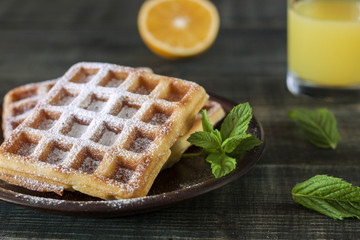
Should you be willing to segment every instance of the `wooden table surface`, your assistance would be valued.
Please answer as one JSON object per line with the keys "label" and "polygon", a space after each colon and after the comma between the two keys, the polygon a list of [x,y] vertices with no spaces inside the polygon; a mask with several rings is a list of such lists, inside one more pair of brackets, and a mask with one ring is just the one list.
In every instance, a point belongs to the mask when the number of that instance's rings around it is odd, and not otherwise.
{"label": "wooden table surface", "polygon": [[[176,61],[169,61],[156,56],[148,50],[139,37],[136,22],[138,9],[143,1],[139,0],[124,1],[114,0],[91,1],[87,0],[28,1],[12,0],[0,0],[0,93],[3,97],[7,91],[22,84],[50,79],[60,76],[73,64],[80,61],[90,61],[107,62],[132,66],[149,66],[157,73],[187,79],[199,83],[209,91],[240,103],[250,101],[255,115],[262,124],[266,135],[266,148],[260,161],[249,173],[224,187],[186,202],[158,211],[140,215],[107,219],[97,219],[43,214],[0,201],[0,239],[117,239],[121,238],[172,239],[360,239],[359,221],[354,219],[334,220],[305,208],[293,202],[290,192],[293,186],[317,174],[327,174],[344,179],[360,186],[360,130],[359,126],[360,112],[360,100],[350,104],[334,104],[293,96],[286,90],[286,2],[277,0],[214,0],[221,17],[221,27],[217,40],[210,50],[202,55],[192,59]],[[308,143],[299,129],[287,116],[287,111],[298,107],[327,107],[335,114],[342,139],[336,150],[320,150]]]}

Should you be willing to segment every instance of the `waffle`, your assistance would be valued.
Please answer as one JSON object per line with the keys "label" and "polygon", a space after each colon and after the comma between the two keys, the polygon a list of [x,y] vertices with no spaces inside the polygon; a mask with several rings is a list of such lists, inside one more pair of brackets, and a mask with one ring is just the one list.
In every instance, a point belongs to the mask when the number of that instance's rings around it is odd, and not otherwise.
{"label": "waffle", "polygon": [[[29,114],[38,101],[45,97],[48,92],[55,83],[57,79],[37,83],[33,83],[18,87],[12,90],[5,95],[3,106],[2,123],[4,138],[8,138],[11,133]],[[192,145],[187,140],[190,135],[196,131],[202,131],[201,113],[197,114],[197,115],[193,125],[189,131],[183,136],[179,137],[175,143],[171,148],[171,155],[162,169],[169,168],[181,159],[181,155]],[[210,122],[214,125],[218,123],[225,115],[224,110],[218,102],[209,100],[202,109],[206,109]],[[137,68],[145,71],[152,72],[150,68]]]}
{"label": "waffle", "polygon": [[96,63],[79,63],[70,68],[66,74],[55,84],[45,98],[39,102],[30,114],[10,135],[0,147],[0,159],[1,179],[37,191],[50,191],[62,194],[63,190],[76,190],[89,195],[105,199],[121,199],[145,196],[157,175],[170,155],[170,148],[178,137],[184,135],[191,127],[196,114],[208,100],[205,90],[195,83],[116,65]]}
{"label": "waffle", "polygon": [[43,99],[50,90],[56,83],[56,79],[39,83],[35,83],[29,84],[22,86],[16,88],[7,93],[4,98],[2,118],[2,126],[4,138],[8,138],[13,130],[22,122],[24,121],[31,111],[41,99]]}
{"label": "waffle", "polygon": [[[2,118],[2,123],[3,135],[5,139],[9,136],[14,129],[22,122],[24,121],[31,111],[41,99],[43,99],[54,85],[59,78],[58,79],[50,80],[37,83],[33,83],[24,85],[16,88],[10,91],[6,94],[4,98]],[[152,72],[152,69],[145,67],[140,67],[136,70]]]}

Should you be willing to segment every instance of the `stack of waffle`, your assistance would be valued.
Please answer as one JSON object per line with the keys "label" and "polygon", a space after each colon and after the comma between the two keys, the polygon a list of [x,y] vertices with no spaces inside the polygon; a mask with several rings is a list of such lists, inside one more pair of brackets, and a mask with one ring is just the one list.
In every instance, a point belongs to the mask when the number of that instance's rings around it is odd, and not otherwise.
{"label": "stack of waffle", "polygon": [[161,169],[171,166],[180,160],[182,154],[190,145],[186,140],[192,132],[201,130],[201,118],[198,113],[203,108],[207,109],[210,121],[215,125],[225,114],[219,103],[209,101],[204,88],[192,82],[158,75],[145,68],[138,69],[103,63],[78,63],[70,68],[61,78],[45,82],[25,85],[10,91],[5,97],[3,109],[3,129],[5,140],[0,147],[0,179],[32,190],[62,194],[64,190],[78,191],[93,196],[105,199],[123,199],[145,196]]}

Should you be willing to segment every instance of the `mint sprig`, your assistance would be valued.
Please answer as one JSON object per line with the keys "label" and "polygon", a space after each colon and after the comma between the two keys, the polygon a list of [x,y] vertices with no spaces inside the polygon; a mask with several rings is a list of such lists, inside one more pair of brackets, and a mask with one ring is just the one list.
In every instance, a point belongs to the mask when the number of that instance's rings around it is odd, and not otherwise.
{"label": "mint sprig", "polygon": [[320,148],[330,148],[335,149],[337,145],[340,140],[340,136],[336,126],[337,124],[336,120],[332,112],[325,108],[315,109],[317,110],[300,109],[296,109],[288,113],[289,117],[295,120],[302,129],[310,142],[316,146]]}
{"label": "mint sprig", "polygon": [[339,178],[336,178],[325,175],[317,175],[304,182],[296,184],[292,191],[293,200],[308,208],[316,211],[332,218],[341,220],[345,218],[352,217],[360,218],[360,188],[353,186],[349,183]]}
{"label": "mint sprig", "polygon": [[240,157],[255,147],[263,143],[255,137],[247,132],[252,116],[252,109],[248,103],[240,104],[234,107],[226,117],[221,126],[220,130],[214,129],[208,118],[206,110],[202,110],[202,123],[203,131],[199,131],[192,134],[188,139],[191,144],[203,148],[202,154],[207,155],[205,159],[211,166],[213,175],[217,178],[222,177],[233,171],[236,167],[236,159]]}

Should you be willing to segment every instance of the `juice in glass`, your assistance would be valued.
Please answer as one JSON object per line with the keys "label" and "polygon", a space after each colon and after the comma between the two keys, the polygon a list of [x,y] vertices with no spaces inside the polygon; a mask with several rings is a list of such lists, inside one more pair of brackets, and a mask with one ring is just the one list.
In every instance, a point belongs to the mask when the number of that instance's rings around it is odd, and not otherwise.
{"label": "juice in glass", "polygon": [[294,76],[311,85],[315,86],[335,88],[340,87],[352,87],[360,84],[360,0],[305,0],[301,1],[289,0],[288,13],[288,68],[290,73]]}

